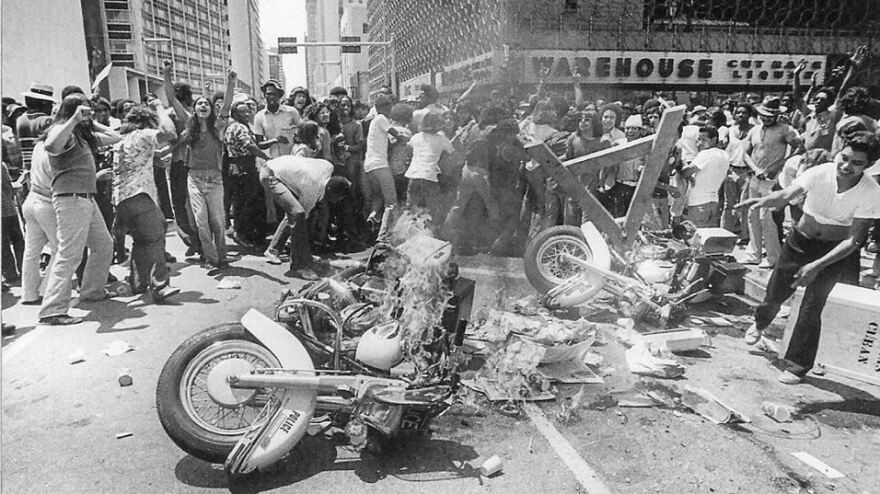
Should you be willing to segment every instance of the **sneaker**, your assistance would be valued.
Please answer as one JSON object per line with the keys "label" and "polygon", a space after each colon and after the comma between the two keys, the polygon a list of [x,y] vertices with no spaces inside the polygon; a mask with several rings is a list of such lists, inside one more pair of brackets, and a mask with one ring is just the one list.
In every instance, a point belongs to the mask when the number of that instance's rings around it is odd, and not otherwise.
{"label": "sneaker", "polygon": [[757,329],[756,325],[754,322],[746,331],[744,339],[746,344],[751,346],[756,344],[760,340],[762,336],[762,331]]}
{"label": "sneaker", "polygon": [[66,314],[51,316],[44,317],[39,319],[39,324],[44,325],[50,325],[54,326],[63,325],[74,325],[83,322],[83,318],[70,316]]}
{"label": "sneaker", "polygon": [[761,262],[758,266],[759,268],[766,269],[770,269],[774,268],[775,264],[770,262],[765,259],[761,261]]}
{"label": "sneaker", "polygon": [[154,288],[150,289],[152,299],[154,304],[159,304],[163,303],[166,299],[178,293],[181,291],[177,288],[170,287],[168,284],[160,288]]}
{"label": "sneaker", "polygon": [[302,269],[293,269],[289,271],[289,275],[293,277],[301,279],[305,281],[316,281],[320,279],[318,275],[310,268],[304,268]]}
{"label": "sneaker", "polygon": [[279,265],[283,263],[279,255],[275,252],[269,249],[267,249],[263,254],[266,259],[266,262],[273,265]]}
{"label": "sneaker", "polygon": [[778,381],[783,384],[792,385],[801,383],[802,379],[801,377],[796,375],[789,371],[783,371],[778,377]]}
{"label": "sneaker", "polygon": [[866,251],[867,253],[876,254],[880,251],[880,245],[879,243],[875,241],[871,241],[866,247]]}
{"label": "sneaker", "polygon": [[223,268],[222,265],[217,265],[210,263],[203,263],[201,267],[205,269],[208,276],[213,276],[217,275],[221,273]]}

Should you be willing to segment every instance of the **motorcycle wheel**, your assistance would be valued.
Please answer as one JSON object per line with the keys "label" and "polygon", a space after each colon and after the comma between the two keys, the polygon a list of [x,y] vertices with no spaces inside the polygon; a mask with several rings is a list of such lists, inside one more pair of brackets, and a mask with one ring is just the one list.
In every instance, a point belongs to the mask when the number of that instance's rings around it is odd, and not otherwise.
{"label": "motorcycle wheel", "polygon": [[279,400],[270,389],[232,389],[226,382],[226,376],[244,373],[256,368],[280,367],[279,360],[238,323],[229,323],[209,328],[192,336],[181,344],[166,362],[158,380],[156,395],[159,419],[168,436],[182,449],[195,457],[214,463],[222,463],[243,434],[254,425],[268,419]]}
{"label": "motorcycle wheel", "polygon": [[593,251],[586,241],[584,236],[579,228],[572,226],[554,226],[541,231],[528,242],[523,256],[525,273],[531,285],[541,293],[545,293],[580,272],[582,268],[564,258],[564,253],[588,261],[593,261]]}

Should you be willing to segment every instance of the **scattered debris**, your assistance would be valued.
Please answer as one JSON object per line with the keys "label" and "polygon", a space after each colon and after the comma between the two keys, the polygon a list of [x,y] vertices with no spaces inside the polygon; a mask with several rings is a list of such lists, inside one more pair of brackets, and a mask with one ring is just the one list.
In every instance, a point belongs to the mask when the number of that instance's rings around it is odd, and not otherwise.
{"label": "scattered debris", "polygon": [[670,352],[675,353],[691,351],[696,350],[703,346],[710,346],[710,340],[705,331],[698,329],[679,329],[675,330],[666,330],[643,334],[641,334],[641,339],[649,348],[662,347]]}
{"label": "scattered debris", "polygon": [[631,372],[636,374],[664,378],[674,378],[683,375],[685,370],[684,366],[677,361],[671,358],[671,355],[665,349],[658,347],[650,347],[644,343],[638,343],[625,352],[626,361]]}
{"label": "scattered debris", "polygon": [[682,403],[693,411],[716,424],[746,423],[750,421],[747,417],[729,407],[708,391],[688,385],[686,385],[682,396]]}
{"label": "scattered debris", "polygon": [[218,283],[217,288],[220,289],[241,289],[241,282],[227,278],[224,278]]}
{"label": "scattered debris", "polygon": [[768,401],[764,401],[761,405],[761,409],[764,414],[776,421],[783,423],[792,421],[792,416],[795,413],[792,407],[785,405]]}
{"label": "scattered debris", "polygon": [[127,342],[120,340],[116,340],[108,344],[101,352],[110,357],[118,356],[128,352],[136,349],[134,346]]}
{"label": "scattered debris", "polygon": [[133,436],[133,432],[121,432],[116,434],[116,439],[120,439],[125,438],[132,436]]}
{"label": "scattered debris", "polygon": [[569,423],[577,418],[585,392],[585,386],[582,385],[577,393],[565,398],[561,401],[559,410],[556,418],[562,423]]}
{"label": "scattered debris", "polygon": [[68,361],[71,366],[78,363],[85,362],[85,356],[83,350],[78,350],[68,355]]}
{"label": "scattered debris", "polygon": [[131,386],[133,383],[132,375],[131,377],[132,372],[129,368],[124,368],[119,371],[118,380],[120,386],[123,387]]}
{"label": "scattered debris", "polygon": [[497,455],[494,455],[488,459],[481,465],[480,470],[481,475],[485,477],[490,477],[502,471],[503,466],[501,458]]}
{"label": "scattered debris", "polygon": [[823,474],[827,477],[833,479],[843,478],[846,476],[838,471],[806,452],[793,452],[792,455]]}

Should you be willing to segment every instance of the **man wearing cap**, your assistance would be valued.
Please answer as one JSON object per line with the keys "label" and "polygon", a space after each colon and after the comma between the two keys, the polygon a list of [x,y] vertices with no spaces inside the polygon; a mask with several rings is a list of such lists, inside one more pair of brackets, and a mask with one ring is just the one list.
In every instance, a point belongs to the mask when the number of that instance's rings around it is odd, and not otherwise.
{"label": "man wearing cap", "polygon": [[[787,124],[778,122],[777,118],[781,112],[781,102],[778,97],[768,96],[756,109],[762,124],[752,128],[746,138],[744,160],[751,170],[747,186],[747,199],[760,198],[770,194],[776,182],[776,177],[784,165],[788,147],[795,149],[803,142],[796,130]],[[763,267],[768,268],[775,266],[781,251],[780,241],[772,214],[764,209],[751,209],[748,216],[750,242],[747,251],[747,258],[744,262],[748,264],[759,264]],[[762,253],[765,246],[767,251],[767,259],[762,262]]]}
{"label": "man wearing cap", "polygon": [[266,103],[266,107],[255,114],[254,121],[254,131],[259,147],[267,150],[267,154],[272,158],[291,153],[296,128],[303,122],[301,116],[295,108],[280,103],[284,93],[283,89],[278,81],[270,79],[261,86]]}
{"label": "man wearing cap", "polygon": [[55,102],[53,96],[54,88],[49,84],[33,83],[29,91],[22,93],[27,111],[19,117],[15,122],[16,133],[22,153],[22,165],[25,170],[29,169],[34,146],[38,138],[52,123],[51,113]]}
{"label": "man wearing cap", "polygon": [[[615,185],[610,189],[611,207],[611,213],[614,218],[625,216],[627,212],[638,182],[641,170],[646,162],[643,156],[622,162],[618,166],[606,169],[615,175]],[[642,137],[643,123],[640,115],[632,115],[626,119],[624,126],[624,132],[628,143]]]}

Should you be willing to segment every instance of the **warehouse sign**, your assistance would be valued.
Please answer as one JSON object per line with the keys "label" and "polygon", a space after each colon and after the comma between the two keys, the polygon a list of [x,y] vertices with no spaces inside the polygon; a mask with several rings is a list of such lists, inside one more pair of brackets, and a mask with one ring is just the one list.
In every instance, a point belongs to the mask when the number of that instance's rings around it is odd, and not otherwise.
{"label": "warehouse sign", "polygon": [[795,68],[801,59],[806,59],[807,67],[801,74],[802,79],[807,85],[815,72],[823,73],[827,63],[826,57],[818,55],[676,52],[542,50],[524,51],[524,82],[537,83],[543,76],[546,83],[572,83],[574,74],[580,74],[582,83],[589,84],[679,84],[740,85],[788,85],[792,80]]}

